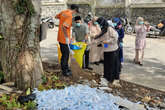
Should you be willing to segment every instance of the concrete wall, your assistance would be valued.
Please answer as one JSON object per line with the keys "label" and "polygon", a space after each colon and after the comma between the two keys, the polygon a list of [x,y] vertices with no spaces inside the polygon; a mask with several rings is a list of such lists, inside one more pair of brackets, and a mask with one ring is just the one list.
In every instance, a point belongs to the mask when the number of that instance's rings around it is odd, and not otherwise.
{"label": "concrete wall", "polygon": [[124,14],[124,8],[125,4],[124,0],[68,0],[68,6],[70,6],[70,4],[78,4],[80,8],[80,12],[82,17],[85,17],[86,16],[88,12],[92,12],[95,11],[96,16],[103,16],[107,18],[112,17],[108,15],[118,16],[121,15],[123,16]]}
{"label": "concrete wall", "polygon": [[161,20],[165,19],[165,8],[133,8],[132,11],[132,21],[135,22],[137,17],[141,16],[142,17],[146,20],[148,21],[152,24],[158,24],[160,20]]}
{"label": "concrete wall", "polygon": [[[50,2],[42,2],[41,14],[41,18],[47,17],[52,16],[50,17],[55,17],[56,15],[57,14],[63,10],[65,10],[67,7],[65,3],[53,2],[48,3]],[[57,19],[53,19],[55,20],[55,24],[57,25],[59,23]]]}
{"label": "concrete wall", "polygon": [[132,2],[131,0],[132,4],[136,4],[145,3],[161,3],[165,1],[163,0],[132,0]]}
{"label": "concrete wall", "polygon": [[93,0],[67,0],[67,3],[70,4],[88,4]]}
{"label": "concrete wall", "polygon": [[107,7],[105,8],[110,7],[119,7],[117,6],[122,7],[124,7],[125,3],[125,0],[96,0],[96,5],[97,9],[99,7],[105,7],[103,8]]}
{"label": "concrete wall", "polygon": [[[96,17],[97,16],[103,16],[107,18],[129,16],[129,18],[131,18],[134,23],[135,21],[138,16],[142,16],[143,17],[148,21],[153,23],[157,23],[160,20],[165,18],[165,0],[95,0],[97,1],[93,0],[41,0],[46,3],[43,3],[42,6],[42,17],[49,16],[54,16],[61,11],[65,9],[72,4],[78,4],[80,8],[80,12],[82,17],[85,17],[87,13],[95,10]],[[67,2],[67,6],[66,4]],[[53,1],[55,2],[52,2]]]}
{"label": "concrete wall", "polygon": [[125,8],[96,8],[96,16],[101,17],[99,16],[103,16],[108,19],[115,17],[124,17],[125,15]]}
{"label": "concrete wall", "polygon": [[65,2],[67,0],[41,0],[41,2]]}
{"label": "concrete wall", "polygon": [[[79,8],[80,14],[77,15],[79,15],[83,18],[85,18],[88,13],[91,12],[91,6],[88,4],[78,4]],[[70,4],[68,4],[68,7],[70,7]]]}
{"label": "concrete wall", "polygon": [[107,7],[117,5],[118,6],[119,5],[123,5],[124,7],[125,2],[124,1],[126,0],[68,0],[67,3],[70,4],[89,4],[93,5],[94,2],[96,2],[96,7]]}

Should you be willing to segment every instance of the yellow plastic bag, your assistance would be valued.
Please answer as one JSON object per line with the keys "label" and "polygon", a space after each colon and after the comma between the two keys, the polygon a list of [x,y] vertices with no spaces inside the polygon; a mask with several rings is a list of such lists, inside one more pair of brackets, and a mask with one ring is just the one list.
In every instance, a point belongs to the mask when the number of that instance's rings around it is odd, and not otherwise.
{"label": "yellow plastic bag", "polygon": [[60,48],[60,46],[61,45],[57,44],[58,52],[58,59],[59,65],[61,63],[61,59],[62,55]]}
{"label": "yellow plastic bag", "polygon": [[72,44],[78,46],[82,49],[76,50],[72,50],[74,51],[74,55],[73,56],[76,60],[80,67],[82,68],[83,62],[83,56],[86,49],[86,45],[87,47],[86,43],[82,42],[77,42]]}
{"label": "yellow plastic bag", "polygon": [[[82,69],[83,61],[83,56],[86,49],[87,44],[83,42],[77,42],[72,44],[78,46],[82,49],[77,50],[73,50],[74,54],[73,56],[78,64],[79,64],[79,65]],[[61,56],[62,56],[59,44],[57,44],[58,50],[58,61],[60,65],[61,60]]]}

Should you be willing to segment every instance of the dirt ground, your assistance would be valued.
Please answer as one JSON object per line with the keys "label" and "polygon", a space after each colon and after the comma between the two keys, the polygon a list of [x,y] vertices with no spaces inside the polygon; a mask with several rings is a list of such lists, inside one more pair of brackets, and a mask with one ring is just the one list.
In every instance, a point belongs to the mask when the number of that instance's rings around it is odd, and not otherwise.
{"label": "dirt ground", "polygon": [[[136,84],[122,80],[120,81],[121,87],[119,88],[114,86],[110,84],[109,85],[110,90],[105,90],[106,92],[111,93],[116,96],[121,96],[119,97],[125,98],[133,102],[138,103],[145,104],[145,103],[151,107],[155,107],[155,108],[160,106],[160,104],[165,103],[165,92],[154,89],[153,89]],[[43,63],[45,71],[49,73],[52,72],[61,78],[59,79],[63,81],[68,85],[66,86],[77,84],[88,84],[92,87],[98,88],[99,87],[100,79],[100,75],[96,74],[91,71],[81,70],[84,74],[80,73],[82,74],[73,73],[73,76],[71,77],[65,77],[61,74],[60,67],[58,64],[53,64]],[[95,84],[91,82],[95,81]]]}

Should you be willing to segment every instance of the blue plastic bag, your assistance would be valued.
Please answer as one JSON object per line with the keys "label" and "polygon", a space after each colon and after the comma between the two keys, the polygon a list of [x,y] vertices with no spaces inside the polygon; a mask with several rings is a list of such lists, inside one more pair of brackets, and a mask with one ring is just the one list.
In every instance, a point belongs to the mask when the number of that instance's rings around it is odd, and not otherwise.
{"label": "blue plastic bag", "polygon": [[82,49],[80,47],[76,45],[70,44],[69,47],[70,45],[70,49],[75,50],[77,50]]}

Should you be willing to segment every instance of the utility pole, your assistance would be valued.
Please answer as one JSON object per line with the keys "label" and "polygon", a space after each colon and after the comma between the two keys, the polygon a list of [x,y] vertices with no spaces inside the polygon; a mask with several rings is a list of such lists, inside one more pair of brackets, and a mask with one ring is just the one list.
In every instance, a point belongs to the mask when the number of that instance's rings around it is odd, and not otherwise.
{"label": "utility pole", "polygon": [[131,18],[132,14],[130,4],[131,6],[131,0],[125,0],[125,14],[128,19],[131,20]]}
{"label": "utility pole", "polygon": [[95,16],[96,3],[96,0],[91,0],[90,4],[93,17],[94,16]]}

